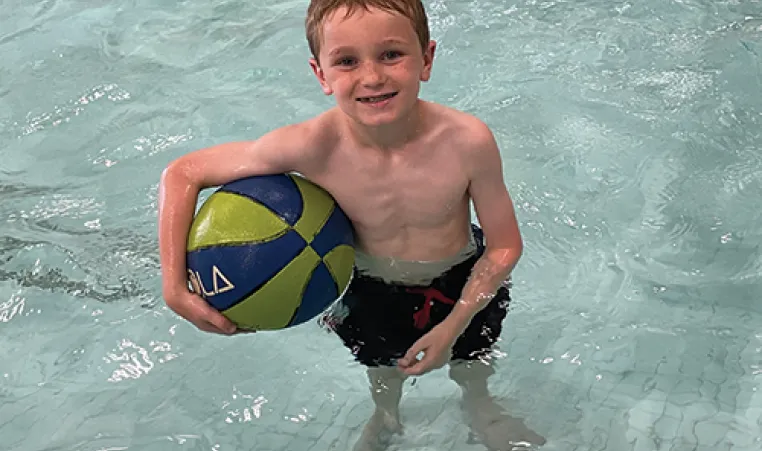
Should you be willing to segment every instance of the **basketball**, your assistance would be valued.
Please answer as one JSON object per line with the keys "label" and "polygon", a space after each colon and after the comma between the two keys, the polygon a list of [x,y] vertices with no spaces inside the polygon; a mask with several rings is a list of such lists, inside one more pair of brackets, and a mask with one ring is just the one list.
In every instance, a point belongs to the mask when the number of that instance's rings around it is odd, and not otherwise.
{"label": "basketball", "polygon": [[317,185],[294,173],[243,178],[221,186],[202,203],[192,222],[187,243],[187,268],[192,289],[240,328],[252,330],[277,330],[299,325],[317,316],[342,294],[350,281],[354,264],[353,231],[349,220],[329,193]]}

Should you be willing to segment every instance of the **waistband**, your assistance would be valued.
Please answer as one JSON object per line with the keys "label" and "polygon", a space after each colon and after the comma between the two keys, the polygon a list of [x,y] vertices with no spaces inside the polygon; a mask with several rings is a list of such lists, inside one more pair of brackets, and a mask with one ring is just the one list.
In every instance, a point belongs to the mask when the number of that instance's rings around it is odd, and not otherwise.
{"label": "waistband", "polygon": [[430,285],[432,281],[452,268],[474,256],[478,250],[478,246],[472,234],[468,242],[457,254],[445,259],[433,261],[414,261],[372,256],[360,251],[356,251],[355,258],[356,275],[379,279],[386,283],[395,284],[425,286]]}

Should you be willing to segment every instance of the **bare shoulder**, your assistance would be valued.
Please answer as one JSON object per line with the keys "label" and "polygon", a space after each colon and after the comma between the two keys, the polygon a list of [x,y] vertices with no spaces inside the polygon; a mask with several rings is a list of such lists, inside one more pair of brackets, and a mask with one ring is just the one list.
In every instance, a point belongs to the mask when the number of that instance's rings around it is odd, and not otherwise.
{"label": "bare shoulder", "polygon": [[307,127],[313,137],[319,139],[321,143],[324,143],[329,146],[333,146],[340,138],[339,133],[337,132],[340,121],[338,109],[334,107],[304,122],[303,123],[304,127]]}
{"label": "bare shoulder", "polygon": [[339,138],[336,132],[336,116],[332,109],[319,115],[306,120],[282,127],[277,130],[280,139],[285,139],[302,143],[305,150],[308,149],[315,153],[321,153],[327,150],[333,149]]}
{"label": "bare shoulder", "polygon": [[329,111],[303,121],[283,126],[274,130],[263,136],[258,145],[258,152],[277,152],[281,158],[291,162],[289,166],[294,170],[305,174],[320,171],[324,163],[336,147],[339,140],[335,125],[335,114]]}
{"label": "bare shoulder", "polygon": [[445,106],[431,103],[429,106],[432,120],[437,124],[432,127],[435,131],[434,136],[437,143],[447,148],[449,153],[462,157],[463,163],[476,169],[486,164],[499,164],[500,160],[499,150],[493,133],[489,126],[476,116]]}
{"label": "bare shoulder", "polygon": [[436,123],[432,128],[438,131],[438,137],[457,144],[466,151],[476,151],[494,145],[495,140],[492,131],[486,123],[477,117],[459,110],[439,104],[429,102],[428,106],[432,122]]}

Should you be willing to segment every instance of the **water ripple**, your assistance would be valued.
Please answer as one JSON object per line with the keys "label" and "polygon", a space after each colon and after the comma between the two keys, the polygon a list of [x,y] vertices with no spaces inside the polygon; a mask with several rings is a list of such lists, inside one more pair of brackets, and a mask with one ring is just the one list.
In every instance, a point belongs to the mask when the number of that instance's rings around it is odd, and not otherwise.
{"label": "water ripple", "polygon": [[117,367],[108,378],[108,382],[115,383],[131,379],[137,379],[150,373],[157,364],[162,364],[171,361],[181,355],[172,350],[171,344],[167,342],[150,342],[147,349],[127,339],[123,339],[119,343],[116,349],[106,353],[102,361],[107,365],[112,366],[114,363]]}
{"label": "water ripple", "polygon": [[25,303],[25,298],[17,295],[12,295],[7,301],[0,303],[0,322],[8,323],[15,316],[24,313]]}
{"label": "water ripple", "polygon": [[[150,251],[156,247],[155,239],[142,236],[126,229],[74,228],[68,227],[57,221],[42,220],[24,221],[25,227],[18,232],[18,237],[8,236],[0,237],[0,261],[5,261],[0,268],[0,280],[13,282],[17,286],[62,293],[72,296],[108,303],[128,299],[139,301],[145,307],[152,307],[157,300],[155,293],[145,285],[158,272],[158,258]],[[65,265],[50,266],[46,263],[56,255]],[[104,266],[114,268],[108,272],[101,271]],[[45,237],[35,240],[27,238],[32,236]]]}
{"label": "water ripple", "polygon": [[105,85],[95,86],[75,99],[66,104],[56,106],[50,111],[35,114],[30,116],[22,123],[14,123],[13,126],[18,129],[16,138],[20,138],[47,129],[56,127],[69,122],[86,111],[88,107],[101,99],[108,100],[112,102],[119,102],[130,98],[129,93],[121,89],[117,85],[111,84]]}

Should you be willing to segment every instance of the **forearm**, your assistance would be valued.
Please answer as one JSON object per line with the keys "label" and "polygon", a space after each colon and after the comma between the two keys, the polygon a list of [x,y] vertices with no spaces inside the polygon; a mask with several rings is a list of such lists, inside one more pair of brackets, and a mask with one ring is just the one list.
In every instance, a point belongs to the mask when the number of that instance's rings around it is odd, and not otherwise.
{"label": "forearm", "polygon": [[190,174],[180,165],[171,165],[162,174],[159,186],[158,207],[159,212],[158,225],[159,250],[161,263],[163,295],[165,299],[172,298],[179,290],[187,290],[186,257],[187,236],[195,210],[195,206],[200,188],[193,182]]}
{"label": "forearm", "polygon": [[162,173],[159,188],[158,205],[159,213],[159,243],[162,274],[162,288],[165,299],[173,297],[179,290],[187,290],[187,278],[186,253],[188,233],[195,213],[195,208],[199,193],[202,189],[223,184],[233,180],[251,175],[264,173],[270,170],[268,163],[252,158],[252,154],[256,153],[255,142],[248,141],[221,144],[195,151],[172,162]]}
{"label": "forearm", "polygon": [[475,315],[485,307],[494,297],[500,287],[513,271],[521,256],[521,249],[503,248],[488,249],[475,263],[468,281],[464,287],[460,298],[446,319],[456,328],[459,335],[466,329]]}

